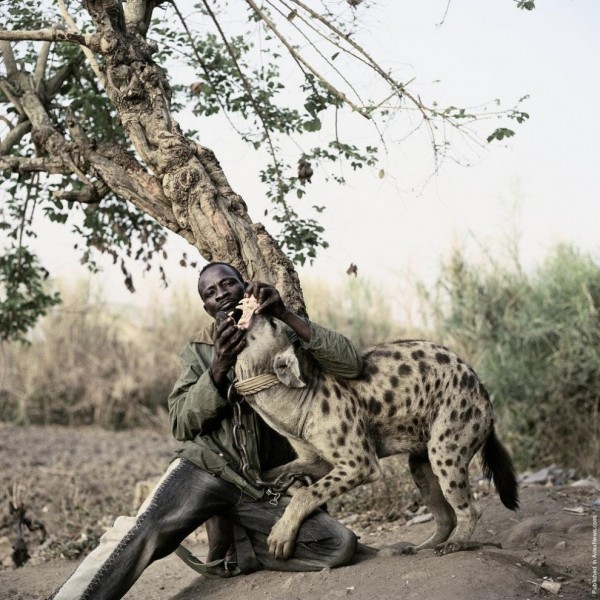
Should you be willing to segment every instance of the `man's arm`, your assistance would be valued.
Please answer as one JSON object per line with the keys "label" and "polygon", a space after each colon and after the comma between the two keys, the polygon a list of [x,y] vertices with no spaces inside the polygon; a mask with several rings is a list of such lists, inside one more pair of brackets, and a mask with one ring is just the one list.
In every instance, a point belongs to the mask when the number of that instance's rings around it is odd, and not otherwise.
{"label": "man's arm", "polygon": [[298,315],[286,307],[277,289],[272,286],[259,282],[252,282],[247,286],[246,296],[252,295],[257,299],[259,306],[255,313],[269,314],[287,324],[301,341],[302,347],[310,352],[326,371],[336,376],[344,378],[354,378],[359,376],[362,370],[362,358],[350,340],[341,334],[318,325]]}
{"label": "man's arm", "polygon": [[214,420],[229,403],[220,392],[209,373],[209,357],[203,358],[198,351],[195,344],[189,343],[184,348],[180,356],[181,366],[181,373],[168,399],[169,414],[172,433],[179,442],[192,439],[206,427],[209,422]]}
{"label": "man's arm", "polygon": [[189,343],[181,353],[181,374],[168,400],[172,433],[177,440],[182,441],[192,439],[205,428],[210,422],[219,417],[222,410],[229,404],[226,399],[229,385],[228,374],[235,363],[236,357],[245,345],[245,332],[236,328],[235,321],[224,313],[217,313],[212,351],[208,350],[209,346],[204,346],[207,350],[201,354],[198,346]]}
{"label": "man's arm", "polygon": [[311,334],[309,342],[301,340],[301,346],[312,354],[325,371],[337,377],[348,379],[356,378],[361,374],[363,365],[362,358],[353,343],[345,336],[337,332],[321,326],[313,322],[309,322]]}

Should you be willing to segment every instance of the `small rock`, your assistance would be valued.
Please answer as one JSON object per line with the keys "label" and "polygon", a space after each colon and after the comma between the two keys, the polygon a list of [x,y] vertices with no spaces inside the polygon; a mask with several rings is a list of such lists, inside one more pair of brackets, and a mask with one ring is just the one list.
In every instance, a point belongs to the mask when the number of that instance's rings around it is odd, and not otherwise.
{"label": "small rock", "polygon": [[546,562],[546,557],[542,555],[530,555],[524,558],[524,562],[535,567],[541,567],[545,566]]}
{"label": "small rock", "polygon": [[5,536],[0,537],[0,566],[7,567],[13,567],[12,556],[13,549],[12,544],[9,538]]}
{"label": "small rock", "polygon": [[558,595],[560,591],[562,586],[561,583],[550,581],[543,581],[540,587],[552,593],[553,594]]}
{"label": "small rock", "polygon": [[296,582],[305,577],[305,573],[297,573],[293,575],[292,575],[285,580],[281,587],[287,590],[291,588]]}
{"label": "small rock", "polygon": [[600,480],[597,479],[591,476],[589,476],[584,479],[580,479],[571,483],[570,486],[573,487],[579,487],[600,489]]}
{"label": "small rock", "polygon": [[329,591],[326,595],[323,596],[323,600],[325,600],[337,598],[343,598],[348,596],[351,592],[347,589],[342,589],[344,590],[333,590]]}
{"label": "small rock", "polygon": [[532,473],[526,473],[521,477],[520,481],[524,483],[535,484],[540,484],[549,486],[558,485],[563,485],[576,477],[576,469],[568,469],[557,467],[554,463],[548,467],[544,468]]}
{"label": "small rock", "polygon": [[344,525],[350,525],[355,523],[359,520],[359,516],[355,514],[351,514],[339,519],[339,522],[343,524]]}
{"label": "small rock", "polygon": [[430,513],[425,513],[427,514],[422,514],[415,517],[414,517],[408,521],[407,521],[406,525],[409,526],[424,523],[431,521],[435,517]]}
{"label": "small rock", "polygon": [[563,510],[571,513],[578,514],[585,514],[585,510],[582,506],[579,506],[575,507],[564,507]]}
{"label": "small rock", "polygon": [[562,540],[555,545],[555,549],[560,550],[562,550],[566,548],[566,542],[563,540]]}
{"label": "small rock", "polygon": [[551,471],[556,465],[552,465],[549,467],[544,468],[533,473],[527,474],[522,476],[521,480],[523,483],[540,484],[546,483],[549,479]]}

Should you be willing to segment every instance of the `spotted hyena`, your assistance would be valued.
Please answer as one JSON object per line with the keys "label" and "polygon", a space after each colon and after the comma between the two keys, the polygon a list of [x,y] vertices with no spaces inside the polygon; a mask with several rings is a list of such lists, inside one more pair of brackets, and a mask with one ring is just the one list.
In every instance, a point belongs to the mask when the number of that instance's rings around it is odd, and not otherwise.
{"label": "spotted hyena", "polygon": [[494,433],[492,406],[487,391],[472,368],[446,347],[427,341],[398,341],[379,345],[363,354],[364,370],[358,379],[340,379],[323,372],[309,355],[293,348],[280,322],[263,316],[254,316],[245,347],[237,359],[236,376],[240,381],[262,373],[275,373],[280,383],[268,389],[246,396],[247,400],[275,430],[288,438],[297,454],[297,459],[264,475],[271,479],[285,472],[306,473],[316,482],[296,491],[284,513],[269,535],[269,547],[273,555],[284,559],[291,553],[298,529],[304,518],[326,501],[361,484],[381,478],[379,458],[408,452],[410,470],[427,506],[436,519],[437,531],[417,548],[434,548],[441,554],[463,549],[470,539],[481,513],[469,487],[468,466],[475,453],[481,449],[486,477],[493,478],[503,504],[514,511],[518,506],[517,485],[511,458]]}

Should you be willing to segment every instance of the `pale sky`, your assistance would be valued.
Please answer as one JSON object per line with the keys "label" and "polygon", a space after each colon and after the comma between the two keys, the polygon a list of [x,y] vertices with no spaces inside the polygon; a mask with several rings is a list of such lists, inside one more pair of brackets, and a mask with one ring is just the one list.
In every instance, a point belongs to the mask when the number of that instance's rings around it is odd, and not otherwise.
{"label": "pale sky", "polygon": [[[397,145],[390,143],[388,156],[374,169],[355,175],[345,168],[348,184],[344,188],[320,184],[309,186],[305,204],[324,204],[328,207],[322,218],[330,248],[321,252],[314,265],[300,269],[301,277],[343,279],[350,261],[358,265],[359,275],[384,284],[389,290],[407,293],[415,276],[429,282],[435,278],[440,260],[460,241],[475,258],[482,248],[494,255],[500,254],[507,234],[516,227],[521,233],[521,253],[526,268],[538,264],[556,241],[571,242],[600,259],[600,203],[592,180],[600,161],[600,118],[596,106],[600,93],[600,3],[596,0],[538,0],[536,11],[520,11],[512,0],[452,0],[445,23],[438,28],[448,1],[387,1],[368,9],[361,43],[385,66],[398,70],[400,80],[416,79],[413,85],[427,103],[432,100],[470,107],[500,98],[508,107],[527,94],[531,97],[522,106],[532,117],[525,125],[514,125],[516,136],[470,156],[475,163],[467,169],[448,162],[423,190],[422,185],[432,166],[432,157],[419,138]],[[214,150],[235,190],[245,198],[252,218],[272,229],[262,216],[267,204],[257,174],[261,166],[254,151],[243,146],[232,132],[208,127],[206,121],[190,122],[187,114],[185,126],[201,130],[200,142]],[[41,233],[38,245],[53,276],[69,279],[82,272],[72,248],[74,240],[55,227],[49,227]],[[159,289],[157,275],[135,278],[141,293],[134,298],[123,288],[119,269],[107,267],[99,279],[110,301],[144,303],[150,295],[155,301],[168,296]],[[173,285],[195,288],[195,274],[178,266],[180,250],[190,250],[187,243],[173,235],[169,272]],[[357,121],[352,132],[360,140],[369,135]],[[483,133],[488,133],[501,123],[489,122]],[[380,167],[389,175],[381,181],[378,176]]]}

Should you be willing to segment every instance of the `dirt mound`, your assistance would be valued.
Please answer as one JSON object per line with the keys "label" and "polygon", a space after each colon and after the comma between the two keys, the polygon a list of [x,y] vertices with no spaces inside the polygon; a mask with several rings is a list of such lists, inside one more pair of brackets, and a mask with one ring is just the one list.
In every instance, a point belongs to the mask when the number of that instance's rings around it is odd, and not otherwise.
{"label": "dirt mound", "polygon": [[[599,490],[592,485],[577,487],[569,485],[547,487],[535,484],[521,487],[521,510],[514,514],[503,507],[495,494],[480,490],[484,514],[473,537],[479,541],[501,543],[502,549],[491,547],[439,557],[429,550],[411,556],[382,554],[343,568],[312,573],[262,572],[226,580],[208,580],[196,575],[174,556],[152,565],[125,598],[132,600],[190,600],[194,599],[221,600],[242,597],[246,600],[275,600],[352,598],[360,600],[443,598],[467,600],[522,599],[547,596],[574,599],[591,597],[594,523],[597,518]],[[135,481],[163,472],[174,445],[165,434],[142,431],[115,433],[92,429],[30,428],[0,427],[0,484],[4,490],[16,480],[24,484],[32,518],[42,519],[54,541],[22,568],[0,570],[0,599],[31,600],[45,597],[71,573],[78,561],[48,556],[76,555],[95,543],[96,529],[88,524],[108,524],[111,518],[131,507]],[[366,544],[380,548],[403,540],[417,542],[427,537],[434,527],[432,522],[407,525],[405,517],[394,521],[370,521],[368,527],[357,526],[363,521],[346,517]],[[201,557],[206,555],[207,545],[201,533],[190,540],[191,548]],[[27,540],[32,551],[38,542],[32,533]],[[6,525],[0,535],[12,535]],[[90,530],[90,540],[80,540]]]}

